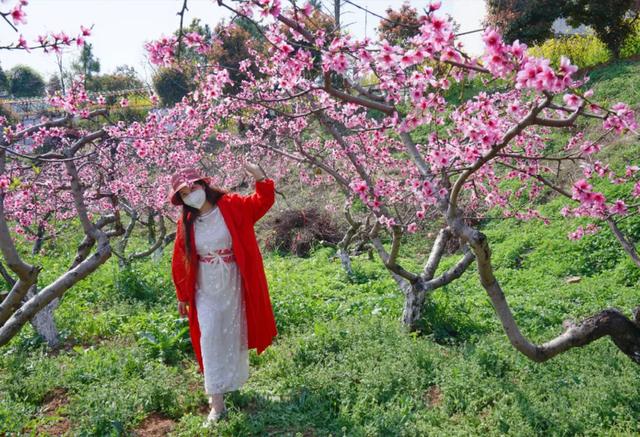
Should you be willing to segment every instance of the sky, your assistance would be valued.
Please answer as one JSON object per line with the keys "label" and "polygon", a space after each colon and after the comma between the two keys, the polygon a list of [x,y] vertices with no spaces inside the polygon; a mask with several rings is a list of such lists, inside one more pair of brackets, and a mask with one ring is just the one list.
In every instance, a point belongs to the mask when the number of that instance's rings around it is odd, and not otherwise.
{"label": "sky", "polygon": [[[116,67],[124,64],[134,67],[142,79],[149,81],[155,68],[146,61],[144,43],[172,33],[180,25],[177,13],[182,7],[183,0],[31,0],[25,9],[27,24],[20,25],[19,30],[30,43],[40,34],[50,31],[63,31],[74,37],[80,30],[80,25],[93,26],[92,35],[87,39],[92,45],[94,54],[101,62],[101,73],[112,73]],[[0,65],[5,71],[18,64],[29,65],[48,78],[58,70],[56,56],[38,51],[27,53],[21,50],[1,50],[0,55]],[[460,32],[478,29],[485,14],[484,0],[443,0],[441,11],[451,15],[460,24]],[[379,19],[345,2],[342,8],[341,20],[356,37],[374,36]],[[221,20],[230,18],[230,13],[216,4],[215,0],[189,0],[185,20],[187,25],[195,16],[212,27]],[[380,0],[351,0],[372,12],[382,16],[388,7],[400,7],[404,1]],[[481,51],[480,33],[460,37],[470,53],[476,54]],[[18,35],[5,23],[0,23],[0,46],[17,41]],[[63,64],[66,68],[78,55],[79,49],[66,49],[62,56]],[[16,4],[17,0],[2,0],[0,4],[0,11],[6,12]],[[409,0],[411,5],[421,10],[427,5],[428,1]],[[328,0],[324,0],[324,4],[333,4]]]}

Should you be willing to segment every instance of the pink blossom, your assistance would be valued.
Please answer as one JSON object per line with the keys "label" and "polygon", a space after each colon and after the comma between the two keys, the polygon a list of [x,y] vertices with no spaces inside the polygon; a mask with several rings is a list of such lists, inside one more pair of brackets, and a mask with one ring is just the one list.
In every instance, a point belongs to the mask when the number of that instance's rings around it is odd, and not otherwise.
{"label": "pink blossom", "polygon": [[512,54],[517,58],[522,58],[527,48],[527,45],[521,43],[516,39],[512,44],[510,49]]}
{"label": "pink blossom", "polygon": [[293,52],[294,50],[292,46],[286,43],[285,43],[278,45],[279,50],[286,56],[287,56]]}
{"label": "pink blossom", "polygon": [[30,52],[27,42],[24,38],[22,34],[20,36],[19,34],[18,47],[25,49],[28,52]]}
{"label": "pink blossom", "polygon": [[281,12],[281,7],[280,0],[270,0],[264,1],[264,0],[260,2],[264,8],[261,12],[261,16],[265,17],[270,16],[277,17]]}
{"label": "pink blossom", "polygon": [[391,52],[384,52],[384,51],[379,55],[378,59],[386,68],[390,67],[394,64],[396,59],[394,54]]}
{"label": "pink blossom", "polygon": [[448,61],[461,62],[462,58],[460,54],[452,47],[446,47],[443,51],[440,59],[443,61]]}
{"label": "pink blossom", "polygon": [[[447,26],[445,20],[441,18],[436,16],[432,16],[431,18],[430,16],[430,20],[428,23],[431,28],[432,29],[437,33],[435,34],[440,34],[447,29]],[[435,35],[434,38],[436,37]]]}
{"label": "pink blossom", "polygon": [[167,66],[171,65],[173,61],[174,51],[177,44],[177,39],[174,35],[170,37],[162,37],[160,40],[145,44],[145,48],[148,52],[150,56],[150,60],[153,64]]}
{"label": "pink blossom", "polygon": [[414,88],[411,91],[411,97],[415,102],[419,102],[425,99],[421,99],[423,98],[423,89],[421,86]]}
{"label": "pink blossom", "polygon": [[23,24],[27,23],[26,19],[26,15],[24,11],[22,9],[23,5],[22,3],[17,5],[16,5],[12,10],[10,14],[15,25]]}
{"label": "pink blossom", "polygon": [[593,163],[593,167],[596,173],[601,177],[607,176],[605,175],[609,173],[609,166],[607,165],[603,165],[601,161],[596,161]]}
{"label": "pink blossom", "polygon": [[8,176],[6,175],[0,175],[0,192],[4,191],[5,190],[9,187],[10,183],[10,180]]}
{"label": "pink blossom", "polygon": [[303,7],[301,10],[302,14],[308,17],[311,16],[312,13],[314,9],[313,4],[312,6],[311,2],[307,2]]}
{"label": "pink blossom", "polygon": [[448,165],[449,161],[449,159],[447,155],[442,151],[438,149],[437,149],[432,152],[430,157],[432,162],[439,167],[444,167]]}
{"label": "pink blossom", "polygon": [[579,192],[586,192],[591,191],[592,187],[586,180],[582,179],[577,181],[574,185],[574,189],[578,191]]}
{"label": "pink blossom", "polygon": [[569,233],[568,238],[572,240],[578,240],[584,237],[585,234],[582,226],[579,226],[574,233]]}
{"label": "pink blossom", "polygon": [[63,32],[58,32],[60,33],[53,33],[52,36],[54,40],[54,43],[59,43],[63,45],[68,45],[71,43],[71,39],[67,34]]}
{"label": "pink blossom", "polygon": [[636,165],[631,165],[633,166],[626,166],[625,173],[625,177],[629,178],[630,177],[640,170],[640,167]]}
{"label": "pink blossom", "polygon": [[323,68],[326,71],[333,70],[341,74],[347,72],[348,63],[347,59],[344,53],[338,52],[339,53],[327,54],[323,55]]}
{"label": "pink blossom", "polygon": [[[38,43],[43,46],[44,46],[48,44],[48,35],[39,35],[37,38]],[[46,53],[46,50],[45,51]]]}
{"label": "pink blossom", "polygon": [[609,211],[613,214],[624,215],[626,215],[628,211],[625,202],[619,199],[614,202],[614,204],[610,207]]}
{"label": "pink blossom", "polygon": [[593,143],[585,143],[581,148],[582,151],[587,155],[599,152],[601,148],[601,146],[597,144]]}
{"label": "pink blossom", "polygon": [[487,47],[492,48],[494,48],[498,46],[501,41],[501,36],[495,29],[491,28],[487,28],[484,33],[482,37],[483,40]]}
{"label": "pink blossom", "polygon": [[395,218],[391,217],[380,216],[378,219],[378,221],[379,223],[384,225],[389,229],[391,229],[396,223]]}
{"label": "pink blossom", "polygon": [[367,186],[366,182],[362,181],[357,181],[359,182],[352,182],[351,186],[354,191],[358,193],[365,193],[367,190]]}
{"label": "pink blossom", "polygon": [[198,47],[204,45],[206,45],[203,36],[196,32],[190,32],[184,35],[185,46],[189,47]]}
{"label": "pink blossom", "polygon": [[601,193],[599,192],[593,192],[595,193],[591,193],[590,200],[597,206],[604,206],[604,204],[606,200],[605,196]]}
{"label": "pink blossom", "polygon": [[416,63],[415,52],[411,50],[409,50],[402,55],[400,59],[400,63],[403,68],[407,68],[415,64]]}
{"label": "pink blossom", "polygon": [[574,94],[566,94],[563,96],[563,100],[568,107],[571,108],[577,108],[580,104],[582,100],[581,98]]}
{"label": "pink blossom", "polygon": [[571,75],[578,70],[577,66],[571,64],[569,59],[565,56],[561,56],[559,71],[563,74],[567,76]]}
{"label": "pink blossom", "polygon": [[626,103],[618,102],[611,107],[611,110],[615,112],[617,116],[624,116],[629,110],[630,112],[630,108]]}

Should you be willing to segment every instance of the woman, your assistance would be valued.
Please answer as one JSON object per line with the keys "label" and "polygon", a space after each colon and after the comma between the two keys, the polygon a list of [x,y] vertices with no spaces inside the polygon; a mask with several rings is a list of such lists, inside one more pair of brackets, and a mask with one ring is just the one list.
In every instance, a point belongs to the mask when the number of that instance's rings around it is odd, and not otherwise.
{"label": "woman", "polygon": [[269,346],[277,333],[260,251],[255,236],[254,225],[273,205],[275,198],[274,181],[266,177],[259,167],[251,163],[245,163],[244,171],[255,179],[255,192],[247,197],[211,185],[211,179],[194,168],[187,168],[172,175],[170,200],[173,205],[182,206],[182,215],[178,218],[172,263],[172,278],[176,288],[179,315],[188,317],[192,344],[199,366],[200,373],[204,374],[205,391],[212,406],[207,421],[216,421],[226,413],[223,394],[238,389],[248,378],[248,349],[255,348],[259,355]]}

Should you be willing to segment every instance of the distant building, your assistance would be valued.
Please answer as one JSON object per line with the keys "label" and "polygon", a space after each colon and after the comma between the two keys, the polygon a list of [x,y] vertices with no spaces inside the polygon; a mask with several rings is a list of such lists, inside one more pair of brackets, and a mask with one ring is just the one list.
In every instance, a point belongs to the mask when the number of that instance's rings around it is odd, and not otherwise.
{"label": "distant building", "polygon": [[567,24],[566,19],[562,18],[557,18],[552,25],[552,30],[555,35],[585,35],[591,33],[591,28],[584,25],[580,25],[579,27],[575,28]]}

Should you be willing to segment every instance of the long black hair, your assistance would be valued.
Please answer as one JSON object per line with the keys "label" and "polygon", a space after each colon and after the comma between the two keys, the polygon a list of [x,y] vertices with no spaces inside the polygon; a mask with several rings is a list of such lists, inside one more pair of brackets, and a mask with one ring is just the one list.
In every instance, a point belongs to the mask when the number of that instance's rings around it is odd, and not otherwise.
{"label": "long black hair", "polygon": [[[185,239],[185,252],[188,261],[194,248],[191,247],[191,226],[195,219],[199,215],[199,210],[184,203],[180,195],[177,195],[178,198],[183,207],[182,210],[182,216],[183,228]],[[194,183],[201,185],[205,192],[206,200],[215,206],[222,195],[230,192],[218,186],[212,186],[201,180],[199,180]]]}

